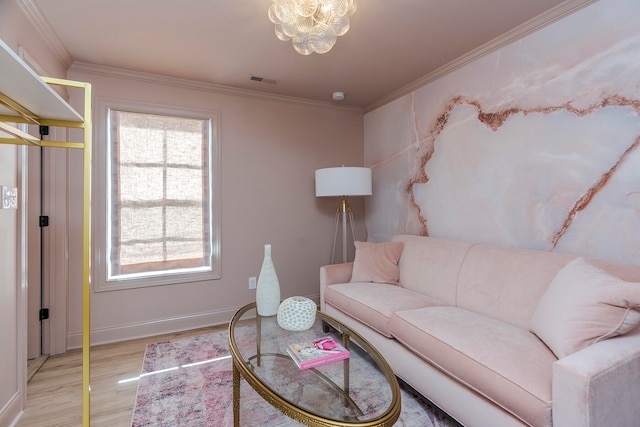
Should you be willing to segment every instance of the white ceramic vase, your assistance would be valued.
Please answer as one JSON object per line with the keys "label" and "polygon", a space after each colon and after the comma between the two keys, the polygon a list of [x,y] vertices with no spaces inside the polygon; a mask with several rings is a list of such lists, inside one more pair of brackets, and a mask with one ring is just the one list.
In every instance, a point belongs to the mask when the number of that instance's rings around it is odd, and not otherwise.
{"label": "white ceramic vase", "polygon": [[311,299],[300,296],[295,296],[285,299],[279,306],[277,314],[277,321],[280,327],[286,330],[297,331],[301,331],[309,329],[314,323],[316,316],[317,306]]}
{"label": "white ceramic vase", "polygon": [[264,251],[264,259],[258,279],[256,291],[256,305],[259,316],[273,316],[277,314],[280,302],[280,288],[277,274],[271,256],[271,244],[265,244]]}

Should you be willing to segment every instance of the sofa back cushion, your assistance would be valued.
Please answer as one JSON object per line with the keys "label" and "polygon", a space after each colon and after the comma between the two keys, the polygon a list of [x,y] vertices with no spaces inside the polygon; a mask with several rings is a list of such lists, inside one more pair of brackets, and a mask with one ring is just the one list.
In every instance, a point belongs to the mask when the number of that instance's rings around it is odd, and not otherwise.
{"label": "sofa back cushion", "polygon": [[[393,236],[392,241],[400,241],[405,244],[399,263],[401,286],[440,300],[446,304],[459,307],[503,321],[527,330],[535,308],[558,271],[577,256],[563,253],[512,248],[430,237],[407,235]],[[625,281],[640,282],[640,265],[620,264],[601,260],[586,258],[590,263]]]}
{"label": "sofa back cushion", "polygon": [[[525,329],[529,328],[531,318],[539,301],[558,272],[577,256],[554,252],[509,248],[480,244],[476,244],[470,249],[461,269],[458,282],[457,306],[504,321]],[[602,260],[588,259],[592,264],[626,281],[640,281],[640,266],[619,264]]]}
{"label": "sofa back cushion", "polygon": [[438,299],[449,305],[456,306],[456,287],[459,272],[468,251],[472,247],[472,243],[453,240],[407,235],[393,236],[393,241],[400,241],[404,243],[404,248],[399,262],[400,276],[400,285],[410,290],[423,293],[427,295]]}
{"label": "sofa back cushion", "polygon": [[458,284],[457,302],[459,307],[506,322],[528,330],[531,317],[539,300],[558,271],[575,257],[567,254],[500,247],[481,244],[477,244],[470,249],[461,269]]}

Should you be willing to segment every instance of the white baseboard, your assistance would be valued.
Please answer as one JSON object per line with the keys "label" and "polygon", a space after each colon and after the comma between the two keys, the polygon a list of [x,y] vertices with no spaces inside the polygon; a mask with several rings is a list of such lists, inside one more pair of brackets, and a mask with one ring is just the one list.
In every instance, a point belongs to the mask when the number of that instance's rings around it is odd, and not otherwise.
{"label": "white baseboard", "polygon": [[[227,309],[214,311],[142,322],[115,326],[107,328],[95,329],[91,329],[91,345],[97,345],[123,341],[182,331],[216,325],[228,324],[232,317],[241,307],[234,307]],[[69,334],[67,340],[67,350],[82,348],[82,331]],[[319,304],[319,294],[306,296]]]}
{"label": "white baseboard", "polygon": [[[97,345],[123,341],[182,331],[204,327],[228,323],[239,308],[240,307],[229,309],[183,316],[175,317],[122,325],[100,329],[92,329],[91,334],[91,345]],[[82,347],[82,332],[69,333],[67,346],[68,350]]]}
{"label": "white baseboard", "polygon": [[21,394],[18,390],[5,405],[0,411],[0,426],[6,426],[13,427],[17,425],[19,421],[23,414],[23,411],[21,407]]}

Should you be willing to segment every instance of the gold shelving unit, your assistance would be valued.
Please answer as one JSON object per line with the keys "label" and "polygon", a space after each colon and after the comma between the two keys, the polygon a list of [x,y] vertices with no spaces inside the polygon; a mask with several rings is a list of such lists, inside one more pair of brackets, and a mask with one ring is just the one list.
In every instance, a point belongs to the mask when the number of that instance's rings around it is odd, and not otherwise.
{"label": "gold shelving unit", "polygon": [[[83,234],[82,347],[83,376],[82,381],[82,418],[84,427],[90,427],[90,249],[91,213],[90,209],[91,193],[91,138],[92,134],[91,123],[91,87],[90,83],[38,76],[0,39],[0,68],[2,75],[0,82],[0,144],[29,145],[48,147],[82,149],[84,153],[83,184]],[[83,142],[65,142],[43,141],[17,128],[16,124],[28,124],[79,129],[83,130]],[[50,86],[57,85],[84,91],[84,110],[82,116],[75,110]]]}

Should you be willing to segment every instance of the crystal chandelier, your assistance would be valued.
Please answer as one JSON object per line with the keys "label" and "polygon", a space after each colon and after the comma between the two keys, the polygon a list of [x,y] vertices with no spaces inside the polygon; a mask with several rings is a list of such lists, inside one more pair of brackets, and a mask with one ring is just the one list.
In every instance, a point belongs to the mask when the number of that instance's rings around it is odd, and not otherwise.
{"label": "crystal chandelier", "polygon": [[357,10],[355,0],[273,0],[273,4],[269,7],[268,16],[275,25],[275,32],[278,38],[284,41],[291,40],[296,51],[303,55],[308,55],[314,52],[321,54],[328,52],[334,45],[338,36],[344,35],[349,30],[349,17]]}

